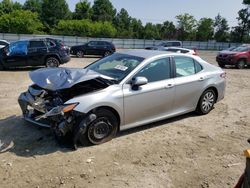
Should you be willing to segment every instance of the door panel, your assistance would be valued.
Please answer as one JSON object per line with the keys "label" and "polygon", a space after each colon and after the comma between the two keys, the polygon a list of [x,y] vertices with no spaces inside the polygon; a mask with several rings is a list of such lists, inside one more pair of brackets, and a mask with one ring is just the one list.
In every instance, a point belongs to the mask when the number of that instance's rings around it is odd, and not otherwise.
{"label": "door panel", "polygon": [[175,95],[174,79],[171,77],[170,62],[170,58],[161,58],[148,63],[138,72],[133,77],[144,77],[149,81],[146,85],[141,86],[135,90],[133,90],[131,84],[125,84],[123,88],[124,96],[124,101],[125,123],[126,125],[134,123],[139,124],[140,121],[144,123],[164,117],[171,113],[174,101]]}
{"label": "door panel", "polygon": [[176,79],[175,77],[174,82],[176,89],[176,99],[174,105],[175,113],[182,113],[188,111],[194,110],[195,109],[202,92],[204,89],[204,84],[206,80],[206,78],[205,73],[202,73],[202,66],[192,58],[184,56],[174,56],[173,58],[175,65]]}
{"label": "door panel", "polygon": [[150,119],[165,116],[171,113],[174,101],[175,91],[174,83],[173,79],[156,82],[149,83],[141,87],[137,90],[132,90],[131,85],[125,84],[123,88],[124,96],[124,106],[125,120],[125,124],[128,124],[136,122],[145,121],[150,121]]}
{"label": "door panel", "polygon": [[[189,76],[176,78],[175,77],[174,82],[176,89],[176,98],[173,109],[174,108],[176,113],[179,113],[187,111],[194,110],[201,95],[203,90],[204,90],[204,85],[205,79],[202,75],[204,74],[197,74]],[[204,80],[201,79],[204,78]]]}
{"label": "door panel", "polygon": [[44,42],[45,41],[30,41],[28,49],[28,57],[27,64],[31,66],[42,65],[44,65],[45,61],[44,63],[44,58],[47,53],[47,48]]}

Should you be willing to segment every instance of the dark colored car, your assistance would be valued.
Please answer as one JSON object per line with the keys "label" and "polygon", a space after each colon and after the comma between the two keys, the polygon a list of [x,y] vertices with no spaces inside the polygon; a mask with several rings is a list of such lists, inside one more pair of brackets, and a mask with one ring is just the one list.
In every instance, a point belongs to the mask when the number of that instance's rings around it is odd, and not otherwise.
{"label": "dark colored car", "polygon": [[40,39],[22,40],[15,42],[13,42],[1,49],[0,50],[0,69],[8,68],[11,67],[36,66],[57,67],[61,64],[68,62],[70,59],[69,49],[59,40],[48,38],[42,38]]}
{"label": "dark colored car", "polygon": [[116,49],[113,43],[105,41],[91,41],[82,45],[74,46],[71,47],[70,52],[73,55],[75,55],[80,58],[83,57],[85,56],[83,55],[94,55],[103,56],[107,56],[115,52],[116,50]]}
{"label": "dark colored car", "polygon": [[162,42],[154,46],[150,46],[145,48],[147,50],[161,50],[165,47],[182,47],[182,42],[180,41],[164,41],[166,42]]}
{"label": "dark colored car", "polygon": [[232,65],[239,69],[242,69],[246,67],[244,66],[250,65],[250,46],[242,45],[230,51],[223,51],[219,52],[217,56],[216,57],[216,61],[217,61],[219,66],[221,67],[225,67],[225,65]]}

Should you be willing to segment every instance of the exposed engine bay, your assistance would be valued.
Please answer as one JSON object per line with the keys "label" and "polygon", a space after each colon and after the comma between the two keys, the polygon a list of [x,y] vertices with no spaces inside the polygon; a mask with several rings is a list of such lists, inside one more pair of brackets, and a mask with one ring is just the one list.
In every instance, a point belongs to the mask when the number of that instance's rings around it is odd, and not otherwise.
{"label": "exposed engine bay", "polygon": [[74,147],[76,150],[78,140],[84,132],[88,124],[95,120],[95,113],[85,114],[73,110],[79,103],[69,104],[64,103],[75,97],[100,90],[105,88],[114,83],[108,79],[104,78],[95,72],[82,69],[74,69],[58,68],[56,69],[40,69],[29,74],[34,84],[29,86],[28,90],[20,95],[18,101],[22,111],[24,119],[32,123],[45,127],[51,128],[57,138],[62,139],[69,134],[73,135]]}

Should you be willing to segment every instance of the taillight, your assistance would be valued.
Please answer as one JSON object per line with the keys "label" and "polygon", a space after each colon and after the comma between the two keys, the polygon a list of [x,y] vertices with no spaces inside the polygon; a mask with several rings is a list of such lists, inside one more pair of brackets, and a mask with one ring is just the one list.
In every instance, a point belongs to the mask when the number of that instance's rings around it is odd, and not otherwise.
{"label": "taillight", "polygon": [[220,74],[221,79],[222,78],[226,78],[226,72],[224,72]]}

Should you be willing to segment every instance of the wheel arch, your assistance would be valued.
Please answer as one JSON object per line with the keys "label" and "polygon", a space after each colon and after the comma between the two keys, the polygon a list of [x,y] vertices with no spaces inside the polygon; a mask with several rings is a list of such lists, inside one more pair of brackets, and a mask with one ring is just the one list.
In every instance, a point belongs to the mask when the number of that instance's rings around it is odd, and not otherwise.
{"label": "wheel arch", "polygon": [[88,113],[96,113],[94,112],[101,109],[105,109],[111,111],[116,117],[118,121],[118,130],[120,130],[121,120],[121,118],[118,112],[113,108],[109,106],[100,106],[98,107],[97,107],[89,111],[91,112]]}
{"label": "wheel arch", "polygon": [[241,57],[236,61],[238,62],[242,60],[246,63],[247,61],[247,57]]}
{"label": "wheel arch", "polygon": [[202,93],[202,94],[207,90],[212,89],[215,93],[216,97],[215,104],[217,102],[218,96],[218,89],[214,86],[210,86],[206,88]]}

